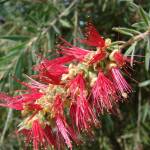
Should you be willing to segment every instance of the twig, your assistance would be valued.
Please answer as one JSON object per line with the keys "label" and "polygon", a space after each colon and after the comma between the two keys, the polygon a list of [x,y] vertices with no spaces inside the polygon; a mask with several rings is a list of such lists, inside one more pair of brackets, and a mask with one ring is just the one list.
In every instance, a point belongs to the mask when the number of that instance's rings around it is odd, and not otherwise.
{"label": "twig", "polygon": [[150,35],[150,29],[145,32],[133,37],[126,42],[122,45],[120,46],[120,50],[121,50],[128,46],[133,44],[134,42],[139,41],[143,39],[147,36]]}

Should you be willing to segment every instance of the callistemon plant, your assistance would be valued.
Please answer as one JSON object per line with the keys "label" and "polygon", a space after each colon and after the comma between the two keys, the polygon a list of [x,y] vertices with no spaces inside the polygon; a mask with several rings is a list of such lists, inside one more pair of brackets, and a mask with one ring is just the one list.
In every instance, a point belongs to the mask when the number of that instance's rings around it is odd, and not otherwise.
{"label": "callistemon plant", "polygon": [[111,39],[103,39],[92,24],[88,23],[86,30],[86,36],[84,39],[80,39],[79,42],[93,48],[93,50],[89,50],[77,47],[60,38],[62,42],[57,46],[58,52],[63,56],[52,60],[44,59],[37,65],[33,68],[39,73],[30,78],[28,83],[18,81],[28,88],[23,94],[17,96],[11,97],[3,93],[0,94],[1,101],[0,106],[7,107],[21,111],[21,113],[24,118],[19,126],[18,133],[24,134],[26,137],[26,146],[31,142],[33,143],[33,149],[36,150],[44,148],[64,149],[65,146],[72,150],[73,141],[76,145],[82,143],[81,137],[83,133],[90,136],[93,135],[93,128],[101,126],[97,117],[105,113],[110,113],[114,111],[118,105],[117,104],[121,101],[128,98],[128,95],[132,92],[132,88],[126,80],[124,76],[127,72],[127,66],[129,66],[130,59],[121,54],[120,50],[115,48],[111,48]]}

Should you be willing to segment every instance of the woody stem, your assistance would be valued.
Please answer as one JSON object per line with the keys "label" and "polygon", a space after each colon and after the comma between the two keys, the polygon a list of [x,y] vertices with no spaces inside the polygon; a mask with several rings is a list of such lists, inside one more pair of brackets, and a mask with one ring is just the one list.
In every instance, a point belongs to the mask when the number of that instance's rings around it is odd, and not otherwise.
{"label": "woody stem", "polygon": [[143,39],[147,36],[150,36],[150,29],[147,30],[147,31],[138,35],[133,37],[126,42],[122,45],[120,47],[121,50],[127,47],[128,46],[133,44],[134,42],[139,41]]}

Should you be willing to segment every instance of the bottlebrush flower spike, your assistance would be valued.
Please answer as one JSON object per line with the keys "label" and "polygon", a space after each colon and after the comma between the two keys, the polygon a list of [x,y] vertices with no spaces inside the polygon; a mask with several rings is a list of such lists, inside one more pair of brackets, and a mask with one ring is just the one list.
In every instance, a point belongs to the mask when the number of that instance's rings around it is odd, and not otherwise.
{"label": "bottlebrush flower spike", "polygon": [[105,41],[102,37],[98,32],[94,26],[91,22],[88,22],[85,33],[86,39],[79,40],[82,41],[80,42],[87,44],[87,45],[101,48],[105,47]]}
{"label": "bottlebrush flower spike", "polygon": [[92,89],[93,103],[92,101],[93,107],[94,108],[95,108],[98,114],[102,113],[104,110],[108,110],[108,111],[112,109],[113,104],[117,102],[118,100],[118,98],[114,83],[107,78],[101,70],[100,70],[98,74],[98,77]]}
{"label": "bottlebrush flower spike", "polygon": [[85,81],[83,76],[82,73],[79,73],[71,82],[70,88],[69,88],[71,95],[72,99],[72,103],[70,109],[70,116],[72,117],[72,121],[75,122],[76,125],[79,131],[83,131],[82,130],[89,132],[87,133],[91,133],[91,126],[97,126],[99,124],[97,119],[88,102],[86,98],[87,97],[85,87]]}
{"label": "bottlebrush flower spike", "polygon": [[117,49],[110,53],[109,46],[112,40],[108,39],[104,40],[99,34],[93,25],[89,23],[86,29],[87,38],[80,41],[90,46],[95,46],[94,50],[87,50],[74,46],[63,39],[62,38],[63,44],[58,46],[60,53],[65,55],[51,60],[45,59],[39,64],[34,67],[38,74],[31,76],[36,78],[37,81],[28,76],[29,83],[17,81],[29,89],[23,91],[26,93],[11,97],[4,93],[0,93],[0,106],[12,108],[16,110],[20,110],[25,120],[21,122],[19,131],[26,135],[26,143],[29,144],[32,140],[34,150],[40,150],[40,148],[47,148],[51,146],[58,150],[65,149],[65,146],[72,150],[72,140],[77,144],[80,144],[80,140],[78,137],[83,131],[92,136],[92,127],[100,126],[96,116],[102,114],[106,109],[110,113],[114,112],[118,110],[118,102],[123,98],[127,98],[128,93],[132,93],[132,89],[121,73],[121,69],[125,70],[127,73],[126,66],[129,61],[129,59],[121,54]]}
{"label": "bottlebrush flower spike", "polygon": [[57,136],[62,136],[64,138],[65,142],[70,149],[72,149],[72,145],[70,137],[77,143],[79,143],[79,139],[78,141],[77,136],[76,134],[71,127],[68,126],[70,125],[68,125],[64,116],[63,110],[64,111],[62,99],[61,99],[60,95],[57,95],[55,99],[55,101],[53,107],[53,111],[56,124],[58,131]]}

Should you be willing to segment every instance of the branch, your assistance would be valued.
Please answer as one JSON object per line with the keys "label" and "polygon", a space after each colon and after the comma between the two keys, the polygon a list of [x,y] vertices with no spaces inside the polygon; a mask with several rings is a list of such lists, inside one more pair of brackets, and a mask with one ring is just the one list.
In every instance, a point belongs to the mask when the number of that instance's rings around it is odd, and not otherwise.
{"label": "branch", "polygon": [[133,37],[126,42],[122,45],[120,47],[121,50],[128,46],[133,44],[134,42],[139,41],[143,39],[147,36],[150,35],[150,29],[145,32]]}

